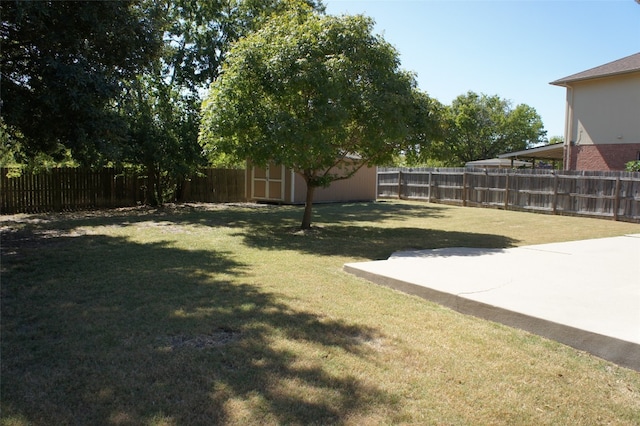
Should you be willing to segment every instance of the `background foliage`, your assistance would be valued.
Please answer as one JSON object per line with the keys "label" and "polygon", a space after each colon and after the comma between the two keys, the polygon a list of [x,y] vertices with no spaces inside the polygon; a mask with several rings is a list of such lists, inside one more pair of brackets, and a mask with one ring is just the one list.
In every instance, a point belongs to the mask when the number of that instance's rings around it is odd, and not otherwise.
{"label": "background foliage", "polygon": [[482,159],[494,158],[503,153],[522,150],[545,142],[545,132],[541,118],[533,108],[525,104],[519,104],[514,108],[508,100],[501,98],[497,95],[478,94],[470,91],[466,94],[458,96],[445,111],[443,119],[443,140],[430,152],[431,156],[441,160],[448,166],[462,166],[467,162]]}

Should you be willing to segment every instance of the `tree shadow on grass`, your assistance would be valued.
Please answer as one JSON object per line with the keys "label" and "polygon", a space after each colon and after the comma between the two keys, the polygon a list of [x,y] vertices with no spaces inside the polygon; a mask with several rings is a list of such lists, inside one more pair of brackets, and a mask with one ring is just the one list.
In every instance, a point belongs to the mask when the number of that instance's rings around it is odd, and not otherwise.
{"label": "tree shadow on grass", "polygon": [[354,257],[371,260],[387,259],[393,252],[456,247],[467,247],[480,249],[468,254],[478,255],[496,251],[491,249],[512,247],[518,242],[510,238],[502,235],[447,231],[407,227],[397,227],[391,228],[371,226],[341,225],[328,225],[302,235],[284,227],[278,228],[263,226],[246,227],[238,235],[243,238],[244,243],[252,247],[269,250],[295,250],[305,253],[318,255]]}
{"label": "tree shadow on grass", "polygon": [[[107,210],[6,216],[0,216],[0,228],[18,229],[28,225],[32,229],[66,231],[85,226],[127,226],[149,221],[159,223],[164,222],[180,225],[188,224],[210,227],[228,227],[241,228],[247,226],[299,226],[302,218],[304,206],[241,203],[237,204],[211,204],[203,203],[193,204],[185,203],[153,208],[145,206]],[[390,219],[401,220],[411,218],[443,218],[447,208],[438,205],[421,203],[399,203],[380,201],[376,202],[319,204],[314,207],[314,221],[335,224],[342,224],[368,222],[377,222]]]}
{"label": "tree shadow on grass", "polygon": [[427,218],[434,219],[445,217],[448,208],[441,205],[429,204],[423,202],[399,203],[388,201],[377,201],[375,202],[339,203],[318,204],[314,208],[314,220],[318,222],[341,224],[343,223],[376,222],[393,219],[394,220],[399,220]]}
{"label": "tree shadow on grass", "polygon": [[[304,253],[331,256],[343,256],[374,260],[388,258],[392,253],[400,251],[463,247],[483,249],[507,248],[515,246],[518,241],[501,235],[437,230],[425,228],[389,226],[384,223],[377,227],[377,222],[393,219],[396,224],[409,219],[440,219],[446,217],[447,208],[439,205],[419,203],[382,202],[321,204],[314,207],[315,222],[320,224],[308,232],[300,233],[298,228],[303,206],[284,206],[257,204],[222,205],[216,204],[193,204],[171,205],[161,208],[133,208],[94,212],[40,215],[15,220],[0,218],[0,228],[17,230],[27,225],[44,237],[75,234],[79,228],[99,225],[122,227],[138,225],[148,222],[149,226],[162,227],[169,233],[173,227],[189,226],[209,228],[222,227],[236,229],[235,236],[241,237],[247,246],[270,250],[296,250]],[[478,250],[472,253],[480,256],[484,251]]]}
{"label": "tree shadow on grass", "polygon": [[2,364],[1,403],[3,420],[35,424],[138,424],[155,422],[173,424],[222,424],[228,422],[295,424],[340,424],[350,416],[367,412],[371,404],[393,405],[394,397],[351,374],[337,373],[325,365],[326,354],[337,349],[367,359],[373,350],[366,342],[380,338],[376,330],[292,308],[273,295],[255,286],[228,281],[229,275],[242,276],[248,266],[233,260],[228,253],[205,250],[180,250],[167,243],[138,244],[123,238],[100,235],[55,235],[44,238],[22,229],[19,239],[3,234],[2,281]]}

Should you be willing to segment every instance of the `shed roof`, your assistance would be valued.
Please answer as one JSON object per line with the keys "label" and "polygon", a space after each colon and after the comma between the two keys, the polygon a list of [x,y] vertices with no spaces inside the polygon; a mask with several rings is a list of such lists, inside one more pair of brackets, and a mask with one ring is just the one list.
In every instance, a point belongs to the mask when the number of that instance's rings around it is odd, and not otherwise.
{"label": "shed roof", "polygon": [[629,73],[636,72],[640,72],[640,52],[623,58],[595,67],[551,82],[552,85],[565,86],[569,83],[580,81]]}

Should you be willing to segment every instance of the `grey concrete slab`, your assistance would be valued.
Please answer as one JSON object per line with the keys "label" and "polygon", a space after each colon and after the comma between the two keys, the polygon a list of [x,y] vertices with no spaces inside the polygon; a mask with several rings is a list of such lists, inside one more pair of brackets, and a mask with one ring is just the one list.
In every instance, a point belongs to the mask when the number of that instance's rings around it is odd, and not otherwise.
{"label": "grey concrete slab", "polygon": [[402,252],[394,253],[388,260],[344,264],[346,271],[374,282],[429,299],[464,313],[499,322],[544,336],[619,364],[640,371],[640,234],[618,237],[500,249],[454,248]]}

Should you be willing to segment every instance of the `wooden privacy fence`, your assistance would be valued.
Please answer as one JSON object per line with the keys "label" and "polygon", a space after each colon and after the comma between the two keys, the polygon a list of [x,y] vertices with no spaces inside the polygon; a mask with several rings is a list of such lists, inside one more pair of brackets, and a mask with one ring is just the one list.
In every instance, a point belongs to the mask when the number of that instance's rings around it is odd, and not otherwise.
{"label": "wooden privacy fence", "polygon": [[201,171],[201,174],[184,181],[181,198],[180,196],[178,201],[187,202],[208,202],[212,203],[241,202],[246,200],[245,189],[245,180],[246,174],[244,169],[217,169],[209,168]]}
{"label": "wooden privacy fence", "polygon": [[[112,168],[106,168],[99,170],[88,170],[76,168],[57,168],[46,172],[32,173],[26,172],[16,176],[16,169],[0,168],[0,214],[31,213],[53,211],[69,211],[87,209],[125,207],[144,203],[147,198],[147,178],[130,171]],[[193,202],[232,202],[245,201],[245,171],[233,169],[205,169],[198,175],[184,181],[181,186],[178,201]]]}
{"label": "wooden privacy fence", "polygon": [[606,172],[527,171],[500,169],[397,169],[381,168],[378,172],[377,194],[378,198],[394,198],[424,200],[431,202],[447,203],[468,206],[492,207],[513,210],[521,210],[559,214],[581,215],[595,217],[606,217],[621,221],[640,222],[640,173]]}

